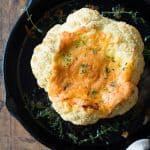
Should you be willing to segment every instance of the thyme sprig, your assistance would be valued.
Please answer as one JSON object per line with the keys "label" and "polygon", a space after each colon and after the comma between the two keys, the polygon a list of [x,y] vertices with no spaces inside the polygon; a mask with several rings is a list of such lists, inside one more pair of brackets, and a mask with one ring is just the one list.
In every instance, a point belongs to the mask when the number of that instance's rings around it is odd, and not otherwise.
{"label": "thyme sprig", "polygon": [[32,14],[29,13],[28,8],[26,5],[24,9],[25,10],[27,17],[27,21],[28,21],[32,24],[33,28],[39,32],[39,33],[43,34],[43,31],[35,25],[35,24],[32,19]]}
{"label": "thyme sprig", "polygon": [[126,14],[127,15],[128,15],[132,18],[135,23],[137,23],[137,21],[142,21],[140,22],[145,23],[144,19],[142,17],[138,16],[139,12],[137,11],[128,11],[124,9],[126,8],[124,8],[119,5],[115,6],[117,7],[112,7],[112,11],[104,11],[100,12],[103,13],[101,14],[105,16],[112,15],[113,15],[115,19],[121,19],[122,15]]}
{"label": "thyme sprig", "polygon": [[150,35],[146,35],[148,36],[145,36],[144,40],[145,44],[144,51],[143,50],[143,55],[150,55],[150,45],[149,47],[150,43]]}

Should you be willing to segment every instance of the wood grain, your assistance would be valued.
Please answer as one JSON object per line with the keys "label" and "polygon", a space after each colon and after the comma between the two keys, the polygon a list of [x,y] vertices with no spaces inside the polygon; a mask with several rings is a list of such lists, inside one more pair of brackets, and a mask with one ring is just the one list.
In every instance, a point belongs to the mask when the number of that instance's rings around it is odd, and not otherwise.
{"label": "wood grain", "polygon": [[34,139],[22,126],[15,118],[11,116],[9,112],[7,110],[4,103],[5,99],[5,93],[3,77],[2,70],[2,66],[4,51],[7,39],[8,39],[10,32],[18,18],[21,14],[23,11],[25,0],[0,0],[0,150],[49,150],[49,148],[47,148]]}

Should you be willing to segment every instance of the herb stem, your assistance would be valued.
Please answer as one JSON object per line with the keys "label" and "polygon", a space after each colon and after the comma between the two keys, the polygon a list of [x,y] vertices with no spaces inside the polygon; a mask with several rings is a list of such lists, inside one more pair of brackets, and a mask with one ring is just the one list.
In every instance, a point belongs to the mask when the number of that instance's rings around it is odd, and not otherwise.
{"label": "herb stem", "polygon": [[32,20],[32,15],[29,14],[28,9],[29,8],[25,7],[25,11],[27,15],[28,19],[27,20],[31,22],[32,26],[40,33],[43,33],[42,30],[37,27]]}

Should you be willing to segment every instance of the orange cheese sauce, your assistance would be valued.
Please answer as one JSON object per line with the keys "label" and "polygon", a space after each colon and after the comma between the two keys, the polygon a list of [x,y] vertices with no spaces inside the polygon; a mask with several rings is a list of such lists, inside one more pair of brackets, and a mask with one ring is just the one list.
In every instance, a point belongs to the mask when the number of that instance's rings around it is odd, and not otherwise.
{"label": "orange cheese sauce", "polygon": [[129,70],[121,67],[121,62],[115,60],[114,56],[107,56],[108,49],[108,45],[113,43],[112,39],[111,34],[106,34],[96,29],[89,30],[85,28],[81,28],[80,30],[71,33],[67,32],[63,32],[61,35],[61,42],[59,50],[54,58],[54,62],[52,70],[52,74],[49,80],[50,87],[49,88],[49,96],[58,98],[61,100],[67,101],[70,105],[79,105],[83,109],[88,109],[86,108],[97,110],[105,114],[109,114],[115,106],[125,100],[133,91],[134,85],[130,82],[132,73],[132,69]]}

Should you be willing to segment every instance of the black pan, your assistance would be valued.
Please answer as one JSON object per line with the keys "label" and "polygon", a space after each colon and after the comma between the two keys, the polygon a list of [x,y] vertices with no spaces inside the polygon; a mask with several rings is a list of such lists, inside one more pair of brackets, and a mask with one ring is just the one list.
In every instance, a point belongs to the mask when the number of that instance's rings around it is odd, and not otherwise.
{"label": "black pan", "polygon": [[[33,136],[42,143],[53,149],[70,149],[100,149],[98,148],[107,149],[124,149],[133,141],[140,138],[145,138],[150,136],[148,129],[150,124],[142,125],[145,117],[145,113],[149,110],[150,106],[149,98],[150,94],[150,52],[146,49],[150,49],[150,16],[149,18],[150,10],[150,6],[146,1],[140,0],[133,1],[129,0],[75,0],[69,0],[65,1],[57,0],[53,1],[47,0],[33,0],[28,2],[24,12],[14,27],[11,33],[6,47],[4,59],[4,76],[6,91],[6,105],[11,114],[19,120],[22,124],[31,134]],[[91,7],[100,11],[104,16],[108,16],[117,20],[123,20],[137,27],[141,33],[145,44],[144,56],[146,64],[145,69],[138,87],[139,87],[139,99],[137,105],[123,116],[104,120],[93,125],[84,127],[82,126],[76,126],[68,122],[64,122],[59,116],[51,107],[51,105],[44,90],[39,88],[31,71],[30,62],[34,47],[41,42],[47,31],[56,23],[63,23],[68,14],[82,7]],[[127,130],[130,133],[128,138],[125,138],[120,134]],[[89,136],[91,132],[93,135]],[[99,133],[101,136],[97,137]]]}

